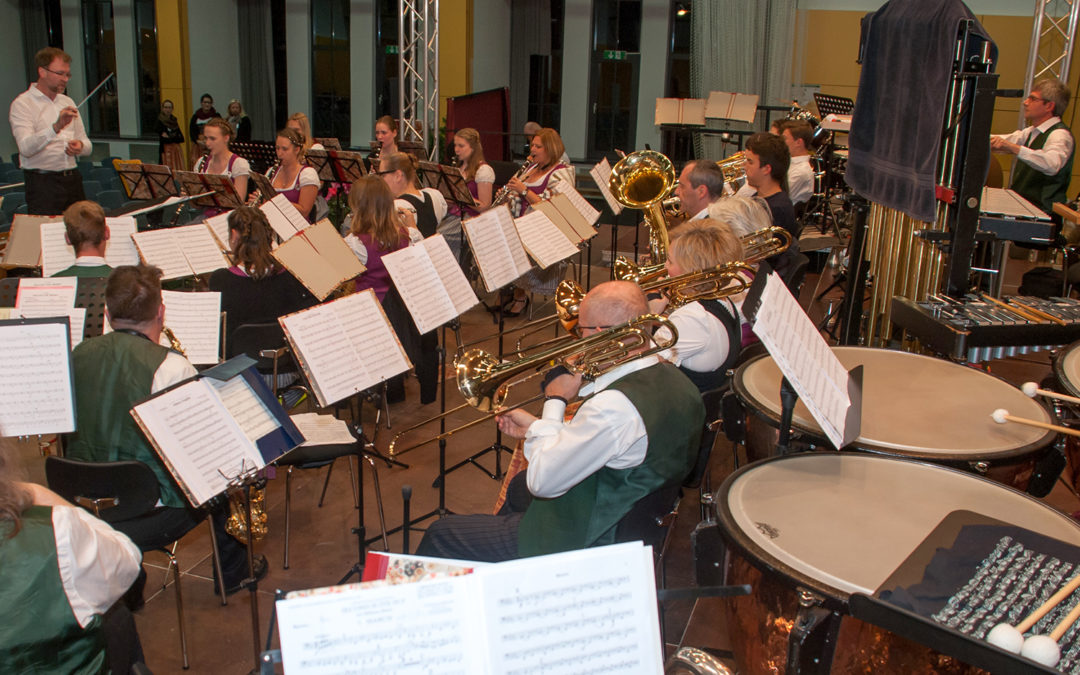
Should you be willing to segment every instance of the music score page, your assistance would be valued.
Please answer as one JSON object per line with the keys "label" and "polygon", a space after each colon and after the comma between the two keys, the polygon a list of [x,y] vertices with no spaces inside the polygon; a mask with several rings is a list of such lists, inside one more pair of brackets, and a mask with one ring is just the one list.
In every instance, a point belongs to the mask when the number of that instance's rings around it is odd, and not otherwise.
{"label": "music score page", "polygon": [[470,220],[463,221],[462,225],[474,254],[487,290],[492,292],[514,281],[527,272],[532,267],[516,229],[508,207],[491,208]]}
{"label": "music score page", "polygon": [[606,157],[590,170],[590,174],[600,191],[612,212],[617,216],[622,212],[623,206],[614,196],[610,188],[610,180],[612,168]]}
{"label": "music score page", "polygon": [[522,245],[540,267],[545,269],[577,253],[577,247],[542,209],[534,209],[525,215],[514,220]]}
{"label": "music score page", "polygon": [[[182,346],[186,356],[191,363],[196,365],[217,364],[220,359],[221,292],[183,292],[163,290],[162,297],[165,308],[165,324],[174,334]],[[165,346],[171,346],[167,337],[162,333],[161,344]]]}
{"label": "music score page", "polygon": [[72,376],[67,322],[26,323],[13,322],[0,325],[0,369],[4,374],[6,401],[0,408],[0,436],[13,437],[37,434],[73,432],[75,428]]}
{"label": "music score page", "polygon": [[424,334],[455,318],[479,302],[444,238],[437,234],[426,239],[418,245],[405,247],[383,257],[383,261],[420,334]]}

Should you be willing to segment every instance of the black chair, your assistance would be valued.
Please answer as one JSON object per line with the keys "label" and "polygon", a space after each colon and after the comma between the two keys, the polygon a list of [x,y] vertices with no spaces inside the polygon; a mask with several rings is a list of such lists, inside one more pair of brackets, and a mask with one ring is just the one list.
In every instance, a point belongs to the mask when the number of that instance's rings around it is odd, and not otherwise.
{"label": "black chair", "polygon": [[798,253],[794,258],[791,264],[785,272],[782,278],[785,284],[791,292],[794,297],[798,300],[799,296],[805,277],[809,261],[809,257],[802,253]]}
{"label": "black chair", "polygon": [[[87,462],[49,455],[44,462],[48,487],[69,501],[89,511],[125,534],[125,524],[154,512],[160,493],[157,478],[147,464],[137,461]],[[181,580],[174,542],[172,550],[167,547],[140,547],[142,551],[157,550],[167,554],[174,581],[182,661],[184,670],[189,667],[181,588]],[[220,565],[212,524],[210,525],[215,565]],[[218,569],[218,580],[223,577]]]}
{"label": "black chair", "polygon": [[95,200],[104,210],[111,211],[121,207],[125,199],[124,195],[121,191],[112,189],[106,189],[97,193]]}
{"label": "black chair", "polygon": [[677,483],[649,494],[637,501],[631,509],[620,521],[616,527],[616,541],[620,543],[640,540],[646,545],[653,547],[654,557],[658,564],[657,571],[659,588],[664,588],[666,579],[666,560],[665,556],[676,521],[681,500],[681,486]]}
{"label": "black chair", "polygon": [[705,408],[705,420],[697,459],[693,468],[683,483],[684,487],[697,488],[699,492],[702,520],[707,516],[706,510],[707,506],[704,494],[711,492],[711,476],[708,470],[711,453],[716,441],[719,431],[723,396],[728,392],[729,388],[725,386],[719,388],[703,392],[702,397]]}

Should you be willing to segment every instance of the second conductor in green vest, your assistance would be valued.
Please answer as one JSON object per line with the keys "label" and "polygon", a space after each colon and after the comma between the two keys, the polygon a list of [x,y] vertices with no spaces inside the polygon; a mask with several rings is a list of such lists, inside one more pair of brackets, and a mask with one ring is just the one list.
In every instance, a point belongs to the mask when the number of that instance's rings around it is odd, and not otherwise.
{"label": "second conductor in green vest", "polygon": [[1010,188],[1053,217],[1053,204],[1067,201],[1066,193],[1071,179],[1075,142],[1072,134],[1061,118],[1070,100],[1070,92],[1067,86],[1052,77],[1037,81],[1023,103],[1025,118],[1030,126],[1007,135],[992,135],[990,141],[992,151],[1016,155]]}

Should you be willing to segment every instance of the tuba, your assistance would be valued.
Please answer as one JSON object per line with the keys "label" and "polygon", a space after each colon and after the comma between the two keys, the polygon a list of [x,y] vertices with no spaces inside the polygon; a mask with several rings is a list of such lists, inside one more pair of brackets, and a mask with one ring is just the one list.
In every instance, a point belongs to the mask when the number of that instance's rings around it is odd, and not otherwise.
{"label": "tuba", "polygon": [[644,220],[649,232],[649,265],[639,266],[632,263],[638,274],[647,276],[662,269],[667,258],[668,234],[662,203],[672,191],[676,182],[676,176],[673,164],[664,154],[650,150],[632,152],[620,160],[612,169],[609,186],[614,198],[627,208],[645,210]]}
{"label": "tuba", "polygon": [[733,675],[733,671],[726,666],[717,658],[705,651],[692,647],[682,647],[666,662],[664,671],[666,675]]}

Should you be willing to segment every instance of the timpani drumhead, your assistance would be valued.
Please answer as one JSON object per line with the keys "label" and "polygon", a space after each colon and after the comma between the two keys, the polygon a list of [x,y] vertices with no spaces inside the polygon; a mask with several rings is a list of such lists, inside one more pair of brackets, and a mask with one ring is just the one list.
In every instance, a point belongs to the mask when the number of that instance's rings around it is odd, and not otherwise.
{"label": "timpani drumhead", "polygon": [[959,510],[972,511],[1080,546],[1080,524],[1026,494],[965,472],[913,460],[860,453],[799,453],[763,460],[737,470],[721,485],[716,503],[719,525],[734,545],[756,562],[826,596],[844,602],[851,592],[873,593],[949,513]]}
{"label": "timpani drumhead", "polygon": [[1080,341],[1070,344],[1054,361],[1054,370],[1056,378],[1063,388],[1071,395],[1080,397]]}
{"label": "timpani drumhead", "polygon": [[[863,364],[863,388],[861,432],[851,447],[936,460],[945,459],[991,461],[1024,454],[1047,445],[1054,436],[1054,432],[1016,423],[998,424],[990,417],[995,409],[1006,408],[1012,415],[1048,423],[1053,420],[1042,405],[1004,381],[978,370],[927,356],[891,350],[856,347],[832,347],[833,351],[847,370]],[[777,425],[781,410],[779,396],[781,373],[774,360],[767,354],[742,364],[733,377],[731,386],[747,405],[764,414]],[[824,439],[824,433],[800,400],[794,411],[792,429]]]}

